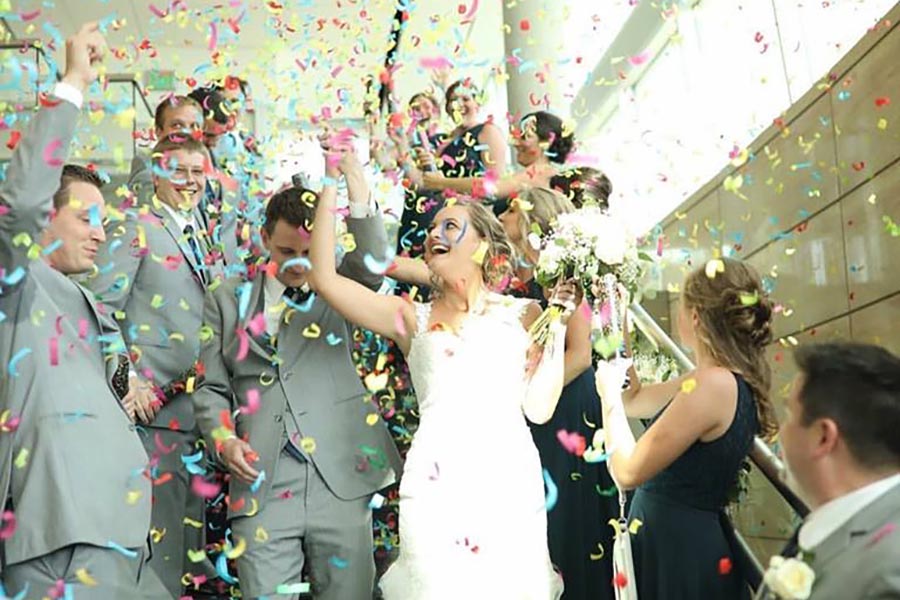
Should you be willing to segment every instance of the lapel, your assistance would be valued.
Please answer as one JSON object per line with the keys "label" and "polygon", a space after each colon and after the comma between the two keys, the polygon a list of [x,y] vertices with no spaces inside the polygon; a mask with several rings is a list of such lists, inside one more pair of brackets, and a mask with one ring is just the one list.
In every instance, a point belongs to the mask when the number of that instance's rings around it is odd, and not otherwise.
{"label": "lapel", "polygon": [[[158,217],[165,228],[179,248],[183,256],[190,266],[193,273],[197,276],[200,272],[200,265],[198,265],[193,251],[188,243],[185,235],[168,211],[161,206],[161,201],[154,197],[151,203],[150,208],[151,213]],[[202,282],[202,278],[198,277],[198,281]]]}
{"label": "lapel", "polygon": [[840,528],[829,536],[818,546],[812,550],[813,556],[813,568],[817,572],[825,568],[832,560],[841,555],[851,543],[876,531],[885,524],[889,517],[900,509],[900,484],[898,484],[858,513]]}
{"label": "lapel", "polygon": [[[284,367],[289,368],[296,363],[309,341],[317,342],[319,337],[326,335],[325,330],[325,315],[327,304],[315,294],[307,302],[300,304],[304,308],[308,307],[308,311],[304,312],[290,307],[286,307],[280,322],[278,338],[278,350]],[[312,337],[317,329],[319,336]]]}
{"label": "lapel", "polygon": [[[98,313],[93,299],[91,294],[77,282],[69,278],[69,280],[78,290],[87,305],[97,327],[98,335],[99,339],[96,342],[102,354],[106,355],[105,348],[113,348],[113,342],[122,345],[121,352],[108,352],[115,358],[121,353],[126,351],[124,347],[124,340],[120,335],[119,329],[114,324],[109,317]],[[106,356],[104,356],[107,385],[114,391],[112,385],[113,377],[118,367],[117,360],[106,360]],[[118,339],[113,340],[109,339],[111,335]],[[108,347],[103,345],[108,343]]]}
{"label": "lapel", "polygon": [[241,329],[247,332],[250,350],[270,363],[275,361],[276,357],[264,331],[258,336],[253,335],[249,328],[249,323],[256,315],[265,310],[264,291],[265,273],[260,271],[253,280],[242,283],[237,289],[238,324]]}

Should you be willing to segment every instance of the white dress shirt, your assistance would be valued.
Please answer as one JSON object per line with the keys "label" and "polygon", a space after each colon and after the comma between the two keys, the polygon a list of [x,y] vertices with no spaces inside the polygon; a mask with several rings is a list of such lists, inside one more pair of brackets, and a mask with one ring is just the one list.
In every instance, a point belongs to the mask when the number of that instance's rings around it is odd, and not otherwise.
{"label": "white dress shirt", "polygon": [[270,336],[274,336],[278,331],[282,314],[287,305],[282,298],[287,287],[276,278],[266,275],[264,282],[264,314],[266,322],[266,331]]}
{"label": "white dress shirt", "polygon": [[61,100],[65,100],[73,104],[80,110],[83,105],[83,93],[75,87],[65,82],[56,83],[53,91],[53,95]]}
{"label": "white dress shirt", "polygon": [[798,540],[800,547],[807,551],[812,551],[827,538],[839,529],[862,510],[900,484],[900,473],[898,473],[867,485],[850,493],[830,501],[811,512],[800,529]]}
{"label": "white dress shirt", "polygon": [[192,214],[183,212],[172,207],[168,204],[160,200],[160,204],[163,208],[175,221],[180,231],[184,232],[186,227],[190,225],[196,234],[198,231],[196,220]]}

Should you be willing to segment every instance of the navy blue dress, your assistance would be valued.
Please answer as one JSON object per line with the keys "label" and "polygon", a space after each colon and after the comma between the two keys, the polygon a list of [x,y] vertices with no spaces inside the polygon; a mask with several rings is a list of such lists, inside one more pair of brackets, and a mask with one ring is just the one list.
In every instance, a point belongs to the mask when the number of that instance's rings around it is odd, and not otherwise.
{"label": "navy blue dress", "polygon": [[[743,461],[747,457],[758,429],[757,413],[752,390],[740,375],[734,374],[738,384],[738,396],[734,418],[726,433],[711,442],[697,441],[668,467],[637,489],[632,500],[628,521],[639,519],[643,524],[631,538],[639,598],[651,598],[659,600],[731,600],[749,598],[748,589],[737,566],[738,562],[729,542],[729,526],[723,511]],[[659,419],[665,408],[653,420]]]}
{"label": "navy blue dress", "polygon": [[[565,588],[563,600],[610,600],[614,599],[612,560],[613,530],[607,521],[618,517],[618,495],[605,463],[589,463],[563,446],[558,437],[560,431],[580,435],[589,446],[595,431],[602,426],[601,406],[594,380],[593,368],[588,368],[564,387],[552,419],[544,424],[528,423],[543,466],[549,474],[557,489],[557,502],[548,512],[548,543],[551,560],[563,576]],[[547,303],[540,286],[533,280],[509,290],[511,295],[538,300],[544,308]]]}

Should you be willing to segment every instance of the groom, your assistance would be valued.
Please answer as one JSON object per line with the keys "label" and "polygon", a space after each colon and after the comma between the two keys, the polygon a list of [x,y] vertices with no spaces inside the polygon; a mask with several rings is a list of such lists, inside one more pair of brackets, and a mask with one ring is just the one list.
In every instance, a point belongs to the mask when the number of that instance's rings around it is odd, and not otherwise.
{"label": "groom", "polygon": [[[310,190],[294,187],[276,193],[268,202],[261,239],[272,261],[248,280],[230,279],[206,297],[205,314],[208,337],[200,354],[207,376],[193,396],[197,422],[209,446],[231,473],[228,504],[234,545],[246,542],[246,549],[236,560],[243,597],[252,598],[299,592],[303,567],[307,559],[315,597],[324,600],[371,599],[375,577],[370,500],[374,492],[394,482],[400,471],[400,457],[376,408],[369,402],[351,357],[351,325],[308,289],[306,267],[316,194]],[[383,278],[367,269],[365,256],[381,261],[386,251],[386,232],[379,216],[357,192],[363,174],[358,170],[359,181],[348,175],[351,198],[347,223],[356,247],[344,259],[339,270],[374,290],[379,288]]]}

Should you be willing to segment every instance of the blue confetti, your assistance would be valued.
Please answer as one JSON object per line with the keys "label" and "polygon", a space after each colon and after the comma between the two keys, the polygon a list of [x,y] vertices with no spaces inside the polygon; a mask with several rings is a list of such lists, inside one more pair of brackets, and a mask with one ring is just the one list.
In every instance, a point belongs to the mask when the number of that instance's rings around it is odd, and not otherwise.
{"label": "blue confetti", "polygon": [[259,489],[261,485],[266,478],[265,471],[260,471],[256,479],[250,488],[251,493],[256,493]]}
{"label": "blue confetti", "polygon": [[339,569],[344,569],[348,566],[349,562],[336,556],[332,556],[329,561],[332,565]]}
{"label": "blue confetti", "polygon": [[223,581],[230,585],[238,582],[237,578],[230,575],[228,571],[227,558],[226,554],[223,552],[218,557],[216,561],[216,572]]}
{"label": "blue confetti", "polygon": [[138,552],[128,549],[110,540],[107,543],[107,547],[117,551],[125,556],[129,558],[134,558],[138,557]]}
{"label": "blue confetti", "polygon": [[546,489],[545,506],[548,513],[554,508],[558,498],[558,489],[552,478],[547,470],[543,468],[543,476]]}
{"label": "blue confetti", "polygon": [[18,376],[17,366],[18,362],[28,355],[32,352],[31,348],[22,348],[11,359],[8,364],[8,372],[10,376],[14,377]]}

